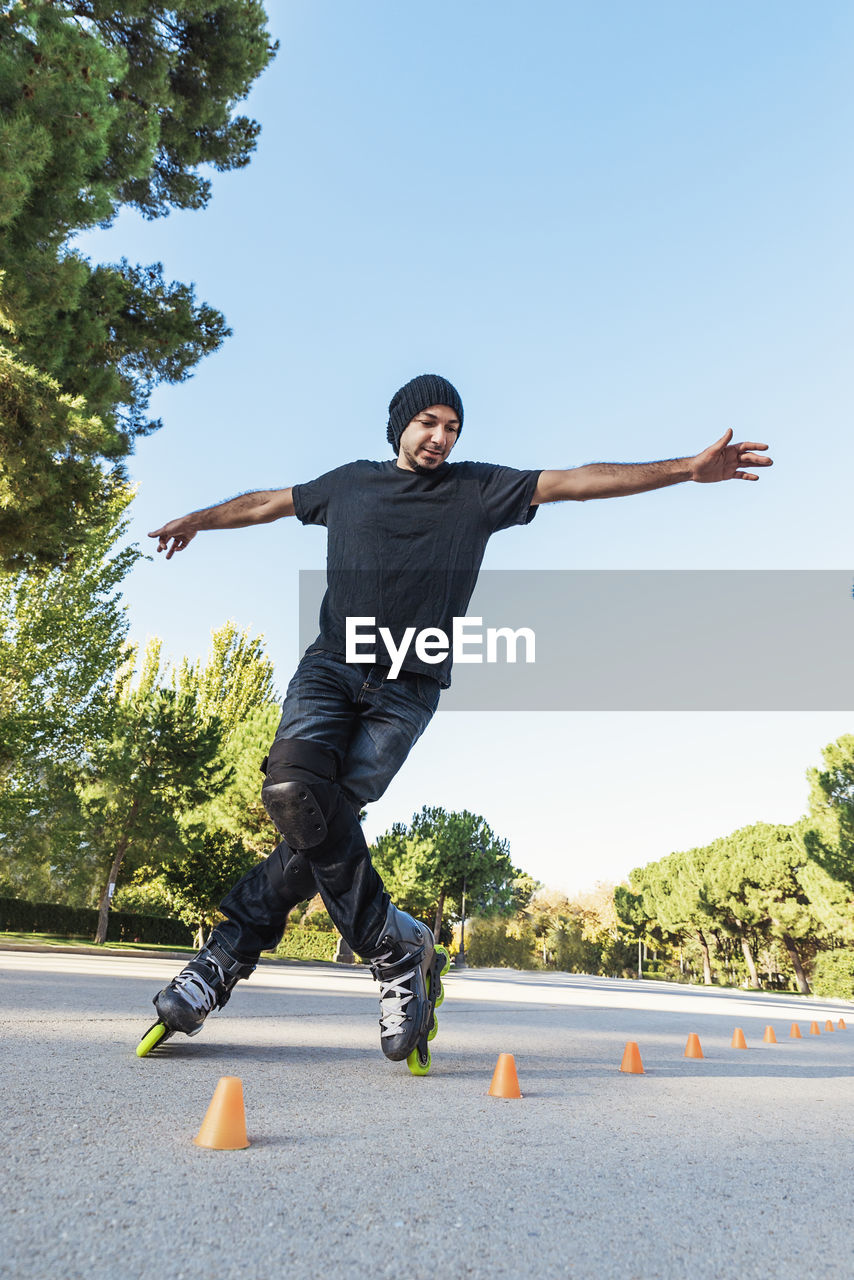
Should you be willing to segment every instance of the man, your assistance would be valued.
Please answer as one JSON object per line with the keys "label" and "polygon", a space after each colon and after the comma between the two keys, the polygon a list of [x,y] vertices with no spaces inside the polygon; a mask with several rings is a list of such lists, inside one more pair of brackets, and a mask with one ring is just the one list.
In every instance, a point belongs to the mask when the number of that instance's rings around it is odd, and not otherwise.
{"label": "man", "polygon": [[203,950],[154,1000],[163,1031],[196,1034],[210,1010],[226,1003],[237,980],[251,975],[261,951],[277,946],[292,906],[319,891],[335,926],[355,952],[368,960],[380,987],[382,1049],[393,1061],[407,1058],[413,1071],[426,1072],[444,956],[427,927],[392,905],[371,860],[358,818],[362,805],[380,798],[435,712],[442,689],[450,684],[451,656],[408,649],[394,679],[390,663],[347,662],[347,618],[370,618],[399,644],[407,628],[453,630],[453,618],[465,616],[489,536],[501,529],[529,523],[542,503],[630,495],[690,480],[701,482],[759,478],[743,468],[772,465],[761,443],[731,444],[732,430],[696,457],[640,464],[593,464],[568,470],[520,470],[481,463],[447,461],[463,427],[463,406],[457,390],[439,375],[420,375],[401,388],[390,401],[387,436],[396,456],[387,462],[351,462],[305,485],[247,494],[170,522],[152,533],[168,560],[202,530],[237,528],[294,515],[303,523],[328,527],[327,591],[320,610],[320,634],[304,655],[287,690],[282,718],[264,768],[263,801],[283,840],[270,856],[235,884],[221,905],[226,920],[215,928]]}

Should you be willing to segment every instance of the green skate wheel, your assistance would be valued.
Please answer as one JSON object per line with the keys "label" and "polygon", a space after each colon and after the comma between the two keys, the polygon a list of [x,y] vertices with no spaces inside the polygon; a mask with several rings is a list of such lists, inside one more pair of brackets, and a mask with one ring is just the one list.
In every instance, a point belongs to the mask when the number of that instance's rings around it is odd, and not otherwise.
{"label": "green skate wheel", "polygon": [[165,1023],[159,1022],[152,1026],[142,1039],[136,1049],[136,1055],[139,1057],[145,1057],[161,1040],[165,1036],[167,1029]]}
{"label": "green skate wheel", "polygon": [[450,967],[450,955],[444,947],[438,946],[435,951],[442,957],[443,962],[440,971],[440,976],[444,976],[448,971]]}
{"label": "green skate wheel", "polygon": [[437,1035],[439,1023],[438,1020],[434,1013],[433,1024],[427,1036],[428,1041],[432,1041]]}
{"label": "green skate wheel", "polygon": [[418,1048],[414,1049],[407,1058],[407,1065],[411,1073],[416,1076],[425,1076],[429,1073],[431,1066],[431,1054],[428,1046],[426,1053],[426,1059],[422,1059],[420,1054]]}
{"label": "green skate wheel", "polygon": [[434,1008],[438,1008],[444,1001],[445,997],[444,987],[441,983],[439,993],[435,1002]]}

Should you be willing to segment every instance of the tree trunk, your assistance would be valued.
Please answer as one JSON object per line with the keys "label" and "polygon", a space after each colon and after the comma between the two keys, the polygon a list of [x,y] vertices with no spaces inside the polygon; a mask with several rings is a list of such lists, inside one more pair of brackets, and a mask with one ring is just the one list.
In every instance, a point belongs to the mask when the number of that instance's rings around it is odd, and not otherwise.
{"label": "tree trunk", "polygon": [[795,942],[788,933],[782,932],[781,937],[794,971],[798,989],[801,994],[810,994],[810,988]]}
{"label": "tree trunk", "polygon": [[446,894],[444,886],[440,892],[434,922],[433,931],[435,940],[438,941],[439,939],[443,916],[443,911]]}
{"label": "tree trunk", "polygon": [[130,835],[139,804],[139,799],[135,798],[132,804],[124,834],[121,839],[117,849],[99,905],[99,917],[94,942],[99,945],[106,942],[109,914],[112,896],[111,887],[115,888],[122,863],[130,841]]}
{"label": "tree trunk", "polygon": [[761,985],[756,968],[754,959],[747,936],[745,934],[740,937],[741,948],[743,953],[749,976],[751,989],[761,989]]}
{"label": "tree trunk", "polygon": [[713,981],[710,954],[708,944],[702,930],[698,929],[696,931],[698,941],[702,952],[703,972],[703,979],[704,985],[712,985]]}

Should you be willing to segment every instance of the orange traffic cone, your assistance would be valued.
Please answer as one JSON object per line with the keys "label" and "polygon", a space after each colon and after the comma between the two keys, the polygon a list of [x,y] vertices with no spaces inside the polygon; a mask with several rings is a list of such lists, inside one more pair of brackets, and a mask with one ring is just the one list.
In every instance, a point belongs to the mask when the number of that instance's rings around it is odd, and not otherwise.
{"label": "orange traffic cone", "polygon": [[731,1044],[731,1047],[739,1049],[746,1049],[747,1047],[744,1035],[742,1028],[737,1027],[734,1032]]}
{"label": "orange traffic cone", "polygon": [[633,1074],[644,1074],[644,1070],[637,1042],[627,1042],[624,1052],[620,1068],[621,1072]]}
{"label": "orange traffic cone", "polygon": [[820,1035],[820,1030],[817,1021],[812,1021],[810,1025],[810,1035]]}
{"label": "orange traffic cone", "polygon": [[843,1030],[847,1029],[846,1024],[843,1018],[840,1018],[837,1025],[839,1030]]}
{"label": "orange traffic cone", "polygon": [[698,1035],[690,1032],[684,1053],[685,1058],[697,1058],[702,1059],[704,1056]]}
{"label": "orange traffic cone", "polygon": [[767,1025],[765,1031],[763,1038],[763,1042],[768,1043],[778,1043],[774,1029],[772,1025]]}
{"label": "orange traffic cone", "polygon": [[251,1144],[247,1141],[242,1081],[238,1077],[227,1076],[220,1078],[199,1132],[193,1140],[196,1145],[218,1150],[233,1150],[246,1148]]}
{"label": "orange traffic cone", "polygon": [[500,1053],[488,1092],[489,1096],[504,1098],[522,1098],[513,1055],[508,1053]]}
{"label": "orange traffic cone", "polygon": [[830,1032],[834,1032],[834,1026],[832,1020],[828,1019],[825,1024],[825,1031]]}
{"label": "orange traffic cone", "polygon": [[792,1023],[790,1033],[790,1038],[802,1038],[802,1037],[798,1023]]}

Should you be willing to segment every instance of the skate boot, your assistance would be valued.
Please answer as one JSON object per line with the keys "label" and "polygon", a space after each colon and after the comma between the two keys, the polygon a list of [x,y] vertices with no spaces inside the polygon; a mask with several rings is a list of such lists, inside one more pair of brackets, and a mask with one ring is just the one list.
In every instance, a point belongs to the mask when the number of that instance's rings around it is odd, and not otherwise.
{"label": "skate boot", "polygon": [[206,1017],[214,1008],[222,1008],[228,1000],[234,986],[239,979],[249,978],[256,965],[236,961],[211,938],[193,960],[163,989],[153,999],[159,1019],[144,1036],[136,1050],[137,1056],[144,1056],[178,1031],[191,1036],[201,1031]]}
{"label": "skate boot", "polygon": [[435,1010],[444,998],[441,977],[449,968],[449,957],[443,947],[436,946],[430,928],[390,904],[376,954],[370,958],[371,973],[380,984],[380,1012],[381,1046],[385,1055],[394,1062],[406,1059],[410,1071],[416,1075],[427,1075],[431,1065],[430,1042],[439,1028]]}

